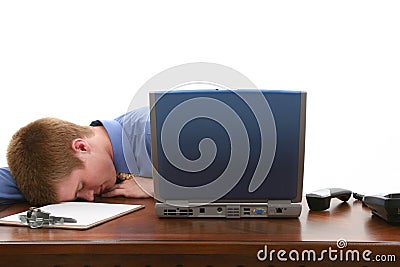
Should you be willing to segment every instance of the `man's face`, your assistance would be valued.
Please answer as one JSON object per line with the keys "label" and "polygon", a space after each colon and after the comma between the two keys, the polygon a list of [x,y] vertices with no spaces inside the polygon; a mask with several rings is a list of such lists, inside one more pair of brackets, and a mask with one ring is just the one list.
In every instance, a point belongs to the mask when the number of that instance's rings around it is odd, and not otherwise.
{"label": "man's face", "polygon": [[65,177],[62,181],[57,184],[56,189],[59,202],[71,201],[79,198],[89,201],[93,201],[96,194],[97,196],[110,190],[115,185],[116,179],[116,172],[112,160],[107,160],[93,159],[86,161],[83,169],[75,169],[70,175]]}

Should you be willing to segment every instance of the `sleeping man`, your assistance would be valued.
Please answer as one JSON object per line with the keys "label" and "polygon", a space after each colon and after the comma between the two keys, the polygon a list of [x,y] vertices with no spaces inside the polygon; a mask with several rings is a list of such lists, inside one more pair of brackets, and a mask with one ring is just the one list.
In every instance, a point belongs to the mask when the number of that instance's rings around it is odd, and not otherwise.
{"label": "sleeping man", "polygon": [[110,197],[117,196],[136,198],[143,198],[152,197],[154,193],[152,175],[149,115],[149,108],[141,108],[129,112],[113,120],[95,120],[88,126],[82,126],[66,121],[53,118],[43,118],[30,123],[16,132],[10,141],[7,152],[7,159],[9,168],[2,168],[0,174],[0,203],[10,203],[25,200],[34,205],[43,205],[78,199],[93,201],[96,196]]}

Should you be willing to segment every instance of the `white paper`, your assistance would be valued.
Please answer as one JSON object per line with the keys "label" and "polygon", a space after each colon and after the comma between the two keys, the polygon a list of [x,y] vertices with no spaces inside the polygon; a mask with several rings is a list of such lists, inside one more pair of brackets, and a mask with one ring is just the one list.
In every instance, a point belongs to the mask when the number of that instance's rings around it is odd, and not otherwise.
{"label": "white paper", "polygon": [[[58,225],[54,227],[70,228],[68,227],[77,228],[87,228],[100,223],[136,210],[144,206],[141,205],[123,204],[98,203],[88,202],[65,202],[63,203],[55,204],[44,206],[40,208],[43,211],[49,212],[50,216],[67,217],[77,220],[77,223],[65,223],[62,225]],[[26,211],[20,213],[8,216],[0,219],[0,223],[20,223],[19,215],[26,215]]]}

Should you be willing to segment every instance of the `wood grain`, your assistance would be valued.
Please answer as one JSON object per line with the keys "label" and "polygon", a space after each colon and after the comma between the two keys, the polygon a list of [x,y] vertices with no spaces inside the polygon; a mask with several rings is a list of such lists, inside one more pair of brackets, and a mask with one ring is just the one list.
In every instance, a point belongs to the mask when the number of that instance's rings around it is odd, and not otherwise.
{"label": "wood grain", "polygon": [[[42,266],[86,266],[106,266],[178,266],[183,263],[190,266],[286,266],[281,262],[270,265],[257,259],[256,253],[266,245],[276,249],[323,249],[329,246],[336,247],[337,240],[344,239],[348,242],[348,248],[357,249],[373,249],[375,253],[396,253],[400,256],[400,226],[389,225],[381,219],[371,215],[370,210],[362,206],[360,202],[351,200],[347,204],[333,199],[329,210],[322,212],[311,212],[304,201],[302,215],[297,219],[184,219],[158,218],[155,214],[153,199],[135,199],[113,198],[96,200],[110,203],[143,204],[146,208],[87,230],[33,229],[25,227],[0,226],[0,265],[12,258],[36,260],[40,262],[41,257],[52,264]],[[25,203],[6,206],[0,212],[0,218],[29,208]],[[310,261],[296,266],[318,266]],[[374,263],[354,265],[349,266],[381,266]],[[143,262],[139,265],[126,265],[131,261]],[[206,261],[199,261],[198,255],[205,256]],[[383,266],[397,266],[387,262]],[[68,259],[60,255],[69,255]],[[18,264],[14,262],[15,266],[23,266]],[[341,264],[336,266],[348,266]]]}

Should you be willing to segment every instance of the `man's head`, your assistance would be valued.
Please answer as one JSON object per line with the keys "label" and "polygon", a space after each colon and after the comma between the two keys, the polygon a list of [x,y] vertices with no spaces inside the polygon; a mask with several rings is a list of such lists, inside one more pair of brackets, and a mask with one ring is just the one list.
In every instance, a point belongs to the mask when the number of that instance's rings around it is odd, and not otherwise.
{"label": "man's head", "polygon": [[[115,170],[112,163],[112,156],[108,157],[102,147],[90,139],[95,137],[95,132],[90,126],[81,126],[65,121],[53,118],[44,118],[33,122],[22,128],[14,134],[7,149],[7,158],[9,167],[19,188],[29,202],[35,205],[42,205],[64,201],[72,200],[80,196],[75,191],[80,189],[89,184],[94,194],[111,187],[115,179]],[[96,177],[100,176],[99,181],[95,183]],[[76,183],[78,188],[72,188]],[[101,178],[102,175],[108,178]],[[96,168],[97,164],[101,165]]]}

